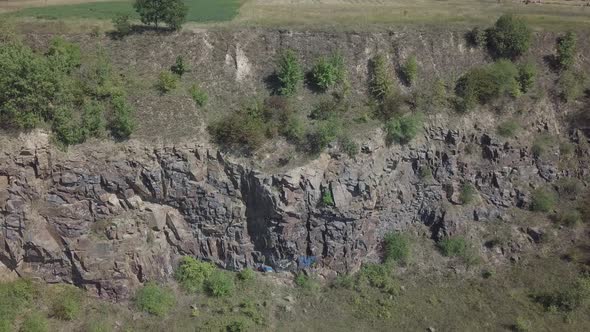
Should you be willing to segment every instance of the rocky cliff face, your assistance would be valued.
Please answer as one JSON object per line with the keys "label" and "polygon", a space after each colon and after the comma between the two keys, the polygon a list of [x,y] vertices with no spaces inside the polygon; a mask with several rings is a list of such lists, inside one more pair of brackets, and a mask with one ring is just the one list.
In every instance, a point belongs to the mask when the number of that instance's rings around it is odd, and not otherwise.
{"label": "rocky cliff face", "polygon": [[[7,149],[0,154],[0,268],[51,282],[68,282],[84,287],[102,297],[127,298],[141,282],[170,278],[177,260],[183,255],[193,255],[232,270],[263,263],[285,270],[296,270],[299,257],[316,256],[319,272],[325,275],[356,270],[361,262],[378,258],[380,240],[386,231],[419,226],[435,239],[452,234],[465,234],[472,237],[486,257],[502,259],[521,249],[530,239],[531,230],[520,230],[520,240],[493,251],[487,250],[477,232],[500,219],[507,219],[511,208],[527,209],[532,189],[563,177],[587,177],[587,143],[571,135],[576,153],[575,161],[562,170],[557,164],[565,159],[556,148],[541,159],[530,154],[531,139],[501,140],[484,129],[463,124],[452,130],[438,117],[430,117],[421,138],[408,146],[385,147],[381,135],[363,143],[362,152],[355,160],[331,151],[305,166],[279,174],[265,174],[241,165],[213,149],[197,145],[147,147],[135,142],[110,146],[105,143],[77,147],[66,153],[52,148],[44,134],[39,133],[4,142]],[[468,182],[476,188],[476,202],[463,205],[459,196],[461,185]],[[333,204],[321,204],[323,195],[333,196]],[[532,124],[541,130],[548,130],[547,122]],[[420,173],[423,168],[432,169],[432,177]]]}

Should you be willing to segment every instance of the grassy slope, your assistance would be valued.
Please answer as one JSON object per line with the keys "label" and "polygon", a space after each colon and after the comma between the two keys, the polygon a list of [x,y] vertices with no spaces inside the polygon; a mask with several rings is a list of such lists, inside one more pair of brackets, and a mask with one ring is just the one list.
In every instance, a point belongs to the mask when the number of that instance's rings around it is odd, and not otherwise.
{"label": "grassy slope", "polygon": [[[132,1],[124,1],[100,2],[53,6],[28,8],[11,14],[18,17],[34,17],[46,19],[53,19],[76,18],[89,19],[110,20],[118,14],[129,14],[132,18],[139,19],[132,6]],[[187,21],[194,22],[201,22],[224,21],[230,20],[237,14],[240,4],[240,0],[218,0],[214,1],[206,0],[191,0],[186,2],[189,9],[187,17]]]}
{"label": "grassy slope", "polygon": [[[330,26],[341,28],[364,28],[368,26],[399,25],[436,25],[445,24],[462,25],[489,24],[502,13],[512,13],[520,15],[537,28],[557,29],[590,27],[590,6],[581,1],[556,1],[540,4],[526,4],[514,1],[500,2],[493,0],[461,0],[447,1],[425,0],[418,1],[408,0],[389,1],[385,0],[305,0],[293,2],[288,0],[188,0],[189,12],[188,21],[197,22],[227,21],[233,19],[236,24],[251,26],[287,26],[323,27]],[[126,13],[136,17],[128,0],[97,3],[82,0],[79,4],[29,8],[10,14],[19,17],[34,17],[48,19],[92,19],[109,20],[117,13]],[[0,1],[0,10],[5,9]]]}
{"label": "grassy slope", "polygon": [[[437,271],[413,271],[414,263],[409,266],[411,272],[397,273],[401,292],[392,296],[375,288],[364,286],[358,290],[325,286],[304,288],[288,286],[288,277],[257,276],[255,281],[236,281],[237,288],[232,296],[216,298],[201,293],[187,294],[172,285],[177,303],[166,317],[157,317],[138,313],[132,303],[114,304],[90,298],[85,299],[80,305],[81,311],[73,321],[63,321],[49,317],[49,330],[70,331],[192,331],[197,330],[220,331],[233,322],[242,322],[247,330],[268,331],[423,331],[430,327],[440,331],[510,330],[517,320],[529,322],[531,331],[581,331],[590,329],[588,304],[570,312],[550,311],[534,301],[532,295],[564,288],[577,279],[579,263],[560,259],[554,253],[544,256],[523,256],[519,263],[499,269],[486,279],[477,274],[456,273],[447,267]],[[60,300],[55,286],[39,285],[36,298],[17,314],[16,324],[31,311],[39,312],[44,316],[51,317],[52,303]],[[434,259],[444,263],[428,241],[419,241],[412,250],[429,250]],[[461,269],[461,263],[449,261],[455,267]],[[554,245],[547,243],[545,247]]]}

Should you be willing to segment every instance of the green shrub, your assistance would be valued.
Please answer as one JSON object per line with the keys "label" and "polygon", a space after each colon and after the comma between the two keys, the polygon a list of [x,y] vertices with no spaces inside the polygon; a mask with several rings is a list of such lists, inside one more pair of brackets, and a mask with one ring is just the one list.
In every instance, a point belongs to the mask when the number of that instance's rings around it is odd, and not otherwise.
{"label": "green shrub", "polygon": [[159,74],[158,79],[156,86],[159,91],[164,94],[172,91],[176,89],[178,84],[178,76],[177,76],[172,73],[168,71],[164,71]]}
{"label": "green shrub", "polygon": [[394,278],[392,274],[391,266],[384,264],[364,264],[361,269],[358,276],[360,285],[361,284],[365,283],[372,287],[378,288],[387,293],[392,294],[396,294],[399,288],[398,284]]}
{"label": "green shrub", "polygon": [[555,207],[557,203],[557,197],[554,191],[550,189],[546,188],[539,188],[532,192],[531,203],[531,210],[539,212],[548,212],[552,211]]}
{"label": "green shrub", "polygon": [[216,267],[212,263],[200,261],[190,256],[184,256],[181,260],[179,266],[175,272],[175,278],[184,289],[191,292],[202,290],[205,280],[215,271]]}
{"label": "green shrub", "polygon": [[424,165],[419,168],[419,177],[424,180],[432,179],[433,177],[432,170],[430,166]]}
{"label": "green shrub", "polygon": [[250,268],[246,268],[242,270],[237,274],[237,275],[239,279],[243,281],[247,281],[254,280],[256,276],[256,274],[254,270]]}
{"label": "green shrub", "polygon": [[576,41],[577,37],[575,33],[570,31],[566,33],[563,37],[559,38],[557,44],[557,60],[558,64],[561,69],[566,70],[570,68],[574,64],[576,51]]}
{"label": "green shrub", "polygon": [[285,50],[281,55],[279,59],[278,64],[277,76],[281,85],[279,92],[283,95],[290,96],[296,93],[298,87],[302,80],[303,80],[304,74],[298,59],[294,51],[292,50]]}
{"label": "green shrub", "polygon": [[558,216],[558,221],[563,224],[569,226],[574,226],[582,222],[582,215],[579,210],[572,209],[560,213]]}
{"label": "green shrub", "polygon": [[531,149],[531,151],[534,157],[538,158],[543,157],[555,142],[554,141],[553,137],[543,134],[535,137]]}
{"label": "green shrub", "polygon": [[235,320],[230,323],[225,327],[226,332],[243,332],[248,331],[248,324],[243,320]]}
{"label": "green shrub", "polygon": [[261,110],[255,107],[236,111],[209,126],[209,131],[217,142],[228,147],[242,147],[248,150],[255,150],[263,144],[266,138],[267,122]]}
{"label": "green shrub", "polygon": [[130,34],[132,29],[131,25],[129,21],[129,15],[125,14],[117,14],[112,20],[112,22],[115,28],[115,32],[118,37],[121,38]]}
{"label": "green shrub", "polygon": [[325,90],[334,86],[337,84],[345,82],[346,70],[343,57],[339,54],[335,53],[328,58],[322,57],[317,61],[312,70],[312,74],[315,84],[322,89]]}
{"label": "green shrub", "polygon": [[406,98],[396,89],[392,89],[388,94],[384,96],[377,108],[377,115],[382,121],[387,121],[393,118],[402,114],[402,108],[406,101]]}
{"label": "green shrub", "polygon": [[82,291],[73,286],[63,286],[58,292],[53,300],[52,309],[52,315],[57,318],[61,320],[70,321],[76,319],[79,315],[81,311],[82,307]]}
{"label": "green shrub", "polygon": [[476,68],[470,70],[459,79],[456,86],[456,92],[458,96],[462,98],[462,102],[465,110],[470,110],[478,103],[484,105],[498,98],[508,95],[515,97],[521,93],[520,89],[520,85],[517,79],[519,74],[517,67],[511,62],[507,60],[500,60],[488,66]]}
{"label": "green shrub", "polygon": [[301,272],[296,275],[296,276],[294,280],[295,284],[299,287],[306,291],[311,292],[315,292],[319,291],[320,287],[320,284],[313,278],[302,272]]}
{"label": "green shrub", "polygon": [[474,27],[467,35],[467,38],[469,43],[474,46],[485,46],[487,43],[487,31],[478,27]]}
{"label": "green shrub", "polygon": [[279,128],[281,128],[281,133],[285,138],[293,143],[298,144],[302,143],[305,137],[305,125],[301,119],[293,115],[290,115],[284,118],[283,125]]}
{"label": "green shrub", "polygon": [[66,41],[60,37],[56,37],[51,40],[49,49],[46,54],[50,64],[53,68],[61,72],[70,73],[81,65],[81,54],[80,47],[77,45]]}
{"label": "green shrub", "polygon": [[409,259],[410,255],[410,243],[408,237],[400,233],[387,233],[384,238],[384,249],[385,253],[384,257],[386,262],[391,262],[393,261],[401,263],[407,263]]}
{"label": "green shrub", "polygon": [[468,183],[466,183],[462,185],[460,195],[460,199],[463,204],[469,204],[473,202],[475,198],[477,192],[475,188],[472,184]]}
{"label": "green shrub", "polygon": [[439,240],[438,247],[439,249],[444,256],[451,257],[462,257],[466,256],[467,252],[467,244],[466,240],[462,237],[446,237],[440,241]]}
{"label": "green shrub", "polygon": [[44,332],[48,331],[48,324],[47,320],[45,316],[38,312],[34,312],[27,315],[24,319],[19,331],[22,332]]}
{"label": "green shrub", "polygon": [[535,80],[537,73],[536,65],[532,62],[526,62],[518,65],[518,81],[520,86],[520,90],[524,93],[528,92],[535,84]]}
{"label": "green shrub", "polygon": [[85,139],[89,137],[103,137],[106,126],[106,122],[104,117],[105,109],[103,105],[96,102],[90,102],[84,106],[84,107],[81,119],[81,136]]}
{"label": "green shrub", "polygon": [[16,280],[18,281],[4,282],[0,283],[0,331],[5,332],[12,331],[13,322],[18,315],[32,303],[35,297],[35,287],[31,281],[23,279]]}
{"label": "green shrub", "polygon": [[500,136],[505,137],[513,137],[520,128],[520,125],[514,120],[506,120],[498,125],[496,129],[497,132]]}
{"label": "green shrub", "polygon": [[324,99],[319,102],[311,111],[309,117],[315,120],[327,120],[335,116],[335,114],[339,111],[339,107],[338,103],[331,99]]}
{"label": "green shrub", "polygon": [[502,15],[496,22],[494,27],[489,29],[487,32],[487,38],[488,44],[494,56],[506,58],[515,58],[528,51],[532,40],[532,34],[531,30],[523,20],[517,17],[510,15]]}
{"label": "green shrub", "polygon": [[198,85],[194,84],[189,88],[189,92],[193,100],[198,106],[202,107],[206,105],[208,100],[208,96],[207,92],[202,89],[198,86]]}
{"label": "green shrub", "polygon": [[563,198],[570,199],[576,199],[583,190],[583,185],[579,179],[573,178],[562,178],[557,181],[557,185],[559,196]]}
{"label": "green shrub", "polygon": [[315,128],[312,132],[308,133],[307,138],[307,142],[308,150],[312,153],[319,153],[325,149],[328,145],[330,143],[336,139],[340,133],[342,125],[335,117],[332,117],[327,120],[320,122]]}
{"label": "green shrub", "polygon": [[519,317],[516,320],[514,325],[513,326],[513,330],[516,332],[528,332],[532,330],[531,322],[523,318]]}
{"label": "green shrub", "polygon": [[558,88],[560,95],[564,101],[568,102],[572,102],[582,97],[586,88],[586,77],[584,73],[580,71],[566,70],[562,72],[558,81]]}
{"label": "green shrub", "polygon": [[575,310],[587,303],[590,298],[590,277],[582,277],[572,284],[563,286],[563,289],[561,289],[551,292],[542,293],[534,296],[535,300],[549,310],[552,309],[566,312],[570,312]]}
{"label": "green shrub", "polygon": [[411,55],[402,66],[401,68],[401,72],[404,80],[408,85],[414,84],[415,81],[417,77],[418,69],[418,64],[415,55]]}
{"label": "green shrub", "polygon": [[170,67],[170,71],[175,74],[181,77],[188,71],[189,71],[189,68],[183,57],[179,55],[179,56],[176,57],[175,64]]}
{"label": "green shrub", "polygon": [[54,111],[52,127],[53,132],[57,141],[65,146],[77,144],[82,142],[83,138],[81,130],[78,123],[74,120],[72,112],[69,108],[59,108]]}
{"label": "green shrub", "polygon": [[109,122],[109,126],[112,134],[115,138],[120,139],[125,139],[129,138],[135,128],[135,123],[132,115],[134,110],[127,102],[124,97],[118,96],[112,99],[113,114]]}
{"label": "green shrub", "polygon": [[153,282],[147,282],[144,286],[139,289],[136,294],[134,300],[135,306],[140,310],[156,316],[165,316],[175,304],[175,300],[170,290],[159,286]]}
{"label": "green shrub", "polygon": [[373,58],[371,69],[371,74],[372,76],[370,89],[373,96],[379,100],[381,100],[392,93],[395,83],[391,73],[391,69],[388,64],[385,55],[379,54]]}
{"label": "green shrub", "polygon": [[447,87],[444,81],[438,78],[434,83],[432,90],[431,103],[434,108],[444,108],[448,107],[449,102],[448,98]]}
{"label": "green shrub", "polygon": [[347,135],[342,135],[339,140],[340,150],[348,155],[348,156],[352,158],[357,155],[358,151],[359,151],[359,147],[357,143]]}
{"label": "green shrub", "polygon": [[394,118],[388,121],[385,127],[386,135],[386,143],[391,144],[394,142],[401,144],[407,144],[417,135],[420,130],[422,122],[422,118],[420,114],[410,114],[408,115]]}
{"label": "green shrub", "polygon": [[224,271],[217,269],[209,276],[205,282],[205,287],[209,294],[216,297],[220,297],[224,296],[229,295],[233,292],[234,286],[233,278],[229,274]]}
{"label": "green shrub", "polygon": [[325,188],[322,190],[322,194],[321,203],[323,206],[332,206],[334,205],[334,201],[332,193],[330,189],[329,188]]}

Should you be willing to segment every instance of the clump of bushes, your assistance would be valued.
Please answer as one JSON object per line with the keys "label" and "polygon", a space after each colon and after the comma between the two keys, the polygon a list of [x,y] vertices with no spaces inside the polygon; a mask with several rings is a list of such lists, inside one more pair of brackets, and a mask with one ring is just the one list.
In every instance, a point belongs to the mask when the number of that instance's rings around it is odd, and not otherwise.
{"label": "clump of bushes", "polygon": [[202,89],[198,86],[198,85],[194,84],[189,88],[189,93],[191,96],[193,100],[198,106],[202,107],[206,105],[208,101],[208,96],[207,92]]}
{"label": "clump of bushes", "polygon": [[416,57],[412,54],[405,62],[401,67],[401,73],[403,77],[403,78],[407,85],[412,85],[415,81],[417,77],[418,71],[418,65]]}
{"label": "clump of bushes", "polygon": [[324,90],[331,88],[340,83],[344,82],[346,78],[346,70],[343,57],[339,53],[335,53],[328,57],[321,57],[315,64],[312,70],[312,76],[315,84],[320,88]]}
{"label": "clump of bushes", "polygon": [[253,269],[249,268],[244,268],[246,269],[241,270],[237,275],[240,280],[245,281],[249,281],[255,279],[256,275],[255,271]]}
{"label": "clump of bushes", "polygon": [[293,50],[285,50],[281,55],[278,62],[278,67],[277,74],[279,81],[281,85],[279,92],[283,95],[288,96],[295,94],[299,85],[303,79],[304,75],[301,66],[297,57]]}
{"label": "clump of bushes", "polygon": [[505,60],[500,60],[488,66],[471,69],[458,80],[456,87],[456,94],[461,97],[460,104],[462,111],[468,111],[474,108],[478,104],[484,105],[498,98],[508,95],[514,97],[518,96],[522,93],[519,81],[519,70],[511,61]]}
{"label": "clump of bushes", "polygon": [[162,287],[153,282],[148,282],[141,288],[137,292],[134,299],[134,303],[139,310],[158,316],[165,316],[175,304],[175,300],[170,290]]}
{"label": "clump of bushes", "polygon": [[274,96],[267,99],[265,103],[257,102],[236,111],[226,116],[220,120],[210,125],[208,129],[211,134],[218,143],[227,147],[238,148],[243,148],[247,153],[257,149],[264,143],[267,138],[275,136],[279,134],[297,143],[301,143],[301,141],[304,137],[304,127],[290,106],[288,99],[282,96]]}
{"label": "clump of bushes", "polygon": [[372,287],[378,288],[384,292],[394,295],[399,291],[399,286],[393,276],[391,266],[386,264],[377,264],[372,263],[368,264],[364,264],[361,269],[358,276],[358,285],[367,284]]}
{"label": "clump of bushes", "polygon": [[463,237],[445,237],[438,243],[438,247],[441,252],[444,256],[451,257],[464,257],[466,254],[468,249],[467,242]]}
{"label": "clump of bushes", "polygon": [[520,126],[517,121],[513,120],[507,120],[503,122],[502,122],[497,126],[496,130],[499,135],[503,137],[513,137],[520,128]]}
{"label": "clump of bushes", "polygon": [[43,54],[33,52],[30,48],[19,41],[11,41],[3,44],[0,50],[0,118],[4,126],[28,129],[34,128],[44,124],[52,129],[57,142],[65,146],[83,142],[90,137],[99,137],[104,134],[106,127],[118,127],[120,103],[126,106],[128,124],[132,123],[131,113],[132,109],[125,101],[126,96],[120,80],[106,59],[100,52],[93,57],[85,56],[83,63],[79,46],[59,38],[51,41],[49,49]]}
{"label": "clump of bushes", "polygon": [[202,290],[205,281],[209,278],[216,268],[212,263],[200,261],[190,256],[184,256],[181,260],[179,266],[175,272],[175,278],[184,289],[191,292]]}
{"label": "clump of bushes", "polygon": [[535,78],[537,74],[537,70],[535,64],[532,62],[528,61],[519,65],[518,66],[518,77],[517,79],[520,86],[521,93],[526,93],[534,86],[535,82]]}
{"label": "clump of bushes", "polygon": [[387,62],[386,58],[383,54],[379,54],[375,56],[371,63],[371,81],[370,90],[372,95],[378,100],[383,100],[386,96],[390,95],[395,87],[395,83],[391,74],[391,69]]}
{"label": "clump of bushes", "polygon": [[72,286],[63,286],[58,292],[55,297],[52,306],[52,312],[53,316],[59,319],[69,321],[73,320],[77,318],[81,311],[82,299],[82,294],[80,290]]}
{"label": "clump of bushes", "polygon": [[410,242],[407,236],[403,234],[397,232],[393,232],[385,235],[383,242],[385,255],[384,254],[384,259],[386,263],[390,262],[407,263],[409,259],[410,255]]}
{"label": "clump of bushes", "polygon": [[486,32],[488,45],[493,55],[497,57],[513,59],[528,51],[532,40],[532,34],[531,30],[524,21],[520,18],[507,14],[500,17],[492,28],[488,29],[487,34]]}
{"label": "clump of bushes", "polygon": [[481,46],[485,46],[487,42],[487,32],[486,30],[479,27],[474,27],[467,35],[467,39],[470,44],[477,47]]}
{"label": "clump of bushes", "polygon": [[358,154],[359,148],[358,144],[351,138],[347,135],[342,135],[339,139],[340,150],[344,153],[345,153],[350,157],[352,158]]}
{"label": "clump of bushes", "polygon": [[129,15],[123,14],[117,14],[112,20],[112,22],[115,28],[115,32],[117,37],[122,38],[130,34],[132,30],[132,27],[129,21]]}
{"label": "clump of bushes", "polygon": [[399,91],[399,90],[394,88],[386,95],[383,98],[377,107],[376,112],[378,117],[383,121],[387,121],[397,116],[399,116],[405,111],[404,106],[406,99]]}
{"label": "clump of bushes", "polygon": [[582,97],[585,93],[587,77],[583,72],[571,70],[566,70],[561,73],[558,82],[558,90],[562,99],[566,102],[572,102]]}
{"label": "clump of bushes", "polygon": [[217,269],[211,273],[211,274],[205,281],[205,288],[209,294],[216,297],[220,297],[224,296],[229,295],[233,292],[234,286],[234,282],[232,276],[226,272],[218,269]]}
{"label": "clump of bushes", "polygon": [[325,149],[328,145],[330,143],[337,139],[341,132],[342,127],[342,123],[335,117],[331,117],[317,124],[314,129],[307,133],[307,148],[309,152],[314,153],[318,153]]}
{"label": "clump of bushes", "polygon": [[562,289],[550,292],[542,293],[534,296],[534,299],[548,310],[557,310],[565,312],[570,312],[575,310],[588,302],[590,298],[590,278],[586,277],[581,277],[574,283],[566,286]]}
{"label": "clump of bushes", "polygon": [[577,37],[575,33],[570,31],[566,33],[563,37],[559,38],[557,44],[557,62],[561,70],[565,70],[569,69],[574,63],[576,51],[576,41]]}
{"label": "clump of bushes", "polygon": [[554,191],[548,188],[539,188],[533,191],[531,201],[531,210],[539,212],[548,212],[552,211],[555,207],[557,203],[557,197]]}
{"label": "clump of bushes", "polygon": [[403,116],[394,117],[386,123],[385,129],[386,133],[386,143],[390,144],[394,143],[405,144],[409,143],[418,133],[421,129],[422,117],[420,114],[414,113],[416,114],[410,114]]}
{"label": "clump of bushes", "polygon": [[156,88],[163,94],[168,93],[176,89],[178,84],[178,76],[168,71],[161,71],[158,77],[158,80],[156,84]]}
{"label": "clump of bushes", "polygon": [[575,209],[571,209],[571,210],[564,211],[558,214],[557,219],[559,222],[567,226],[574,226],[582,222],[582,215],[579,211]]}

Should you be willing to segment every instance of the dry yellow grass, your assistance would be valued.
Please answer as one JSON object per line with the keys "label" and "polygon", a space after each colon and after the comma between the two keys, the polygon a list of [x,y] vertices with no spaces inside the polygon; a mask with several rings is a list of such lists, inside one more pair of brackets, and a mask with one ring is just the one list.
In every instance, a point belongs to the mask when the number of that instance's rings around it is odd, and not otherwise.
{"label": "dry yellow grass", "polygon": [[382,25],[426,24],[431,25],[448,23],[463,24],[486,23],[492,22],[500,15],[504,13],[514,13],[523,16],[535,26],[581,26],[590,27],[590,2],[586,0],[575,0],[571,1],[559,0],[537,4],[528,4],[518,1],[476,0],[292,0],[252,0],[246,2],[242,7],[237,20],[241,22],[265,25],[302,25],[306,26],[343,24],[347,26]]}

